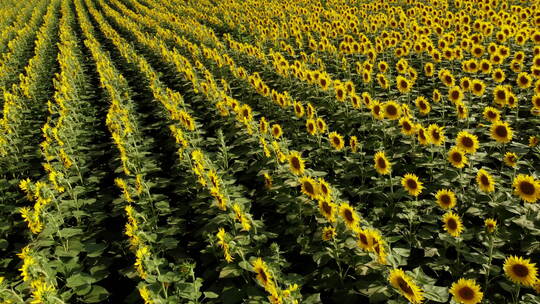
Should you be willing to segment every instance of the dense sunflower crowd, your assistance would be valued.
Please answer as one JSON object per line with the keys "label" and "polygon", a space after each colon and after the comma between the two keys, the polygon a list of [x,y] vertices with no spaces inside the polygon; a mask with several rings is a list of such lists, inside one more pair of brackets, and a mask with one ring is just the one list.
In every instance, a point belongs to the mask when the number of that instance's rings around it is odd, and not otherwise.
{"label": "dense sunflower crowd", "polygon": [[261,1],[157,0],[39,0],[34,3],[9,0],[0,3],[0,111],[0,302],[5,303],[280,303],[540,303],[540,144],[540,1],[506,0],[320,0]]}

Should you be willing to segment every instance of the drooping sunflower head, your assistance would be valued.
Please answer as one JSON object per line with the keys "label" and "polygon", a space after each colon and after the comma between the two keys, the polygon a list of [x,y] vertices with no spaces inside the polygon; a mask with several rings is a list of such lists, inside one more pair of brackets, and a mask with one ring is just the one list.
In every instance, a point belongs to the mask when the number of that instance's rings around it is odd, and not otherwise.
{"label": "drooping sunflower head", "polygon": [[448,212],[442,217],[444,231],[445,230],[451,235],[455,237],[459,237],[463,230],[463,226],[460,217],[456,214],[452,212]]}
{"label": "drooping sunflower head", "polygon": [[496,220],[492,218],[489,218],[484,221],[485,229],[486,229],[488,233],[493,233],[495,230],[497,226],[497,224]]}
{"label": "drooping sunflower head", "polygon": [[508,278],[513,282],[526,286],[532,286],[538,280],[537,275],[537,269],[535,263],[531,263],[529,259],[525,259],[521,257],[514,256],[506,257],[503,267],[505,273]]}
{"label": "drooping sunflower head", "polygon": [[518,101],[519,101],[517,97],[513,92],[509,91],[508,94],[507,99],[507,103],[508,107],[513,108],[517,107],[518,105]]}
{"label": "drooping sunflower head", "polygon": [[457,147],[455,146],[449,150],[448,156],[448,160],[454,167],[459,168],[463,168],[467,162],[468,160],[464,152]]}
{"label": "drooping sunflower head", "polygon": [[302,175],[304,172],[305,165],[300,153],[296,151],[294,151],[289,154],[288,158],[290,169],[291,172],[296,175]]}
{"label": "drooping sunflower head", "polygon": [[446,189],[441,189],[435,195],[437,203],[442,209],[449,209],[453,208],[456,204],[457,201],[455,193],[453,191]]}
{"label": "drooping sunflower head", "polygon": [[424,298],[423,292],[412,280],[408,275],[406,275],[404,271],[400,269],[394,269],[390,271],[389,278],[390,284],[399,291],[399,293],[403,295],[408,300],[412,303],[417,304],[422,303]]}
{"label": "drooping sunflower head", "polygon": [[468,279],[460,278],[458,281],[453,283],[449,291],[453,296],[454,300],[459,303],[468,304],[476,304],[481,302],[484,294],[480,290],[480,286],[476,282],[476,281],[472,279]]}
{"label": "drooping sunflower head", "polygon": [[342,136],[336,132],[334,131],[329,134],[328,138],[331,145],[334,149],[339,151],[339,150],[343,149],[344,145],[344,140]]}
{"label": "drooping sunflower head", "polygon": [[529,203],[535,203],[540,197],[540,181],[535,180],[533,176],[523,174],[519,174],[513,181],[514,193],[520,197],[523,200]]}
{"label": "drooping sunflower head", "polygon": [[479,146],[479,142],[477,136],[474,135],[466,131],[460,131],[457,136],[456,140],[456,144],[459,149],[467,153],[475,153]]}
{"label": "drooping sunflower head", "polygon": [[480,169],[477,173],[476,179],[479,189],[484,192],[489,193],[494,191],[495,187],[494,181],[492,176],[484,169]]}
{"label": "drooping sunflower head", "polygon": [[374,159],[374,166],[377,172],[382,175],[386,175],[390,173],[391,171],[391,163],[390,163],[385,155],[384,151],[379,151],[375,154]]}
{"label": "drooping sunflower head", "polygon": [[349,145],[353,153],[357,151],[358,147],[358,140],[356,136],[351,136],[349,140]]}
{"label": "drooping sunflower head", "polygon": [[360,221],[359,216],[353,208],[347,203],[342,203],[339,208],[339,213],[341,216],[346,226],[351,230],[356,230],[358,226]]}
{"label": "drooping sunflower head", "polygon": [[391,101],[387,101],[384,105],[384,115],[387,119],[394,120],[398,119],[401,115],[401,109],[400,105],[396,102],[392,100]]}
{"label": "drooping sunflower head", "polygon": [[429,137],[431,143],[437,146],[439,146],[443,144],[446,138],[444,134],[444,127],[439,126],[436,124],[431,124],[428,128]]}
{"label": "drooping sunflower head", "polygon": [[314,199],[318,196],[319,192],[318,185],[314,179],[310,177],[304,176],[299,179],[301,188],[301,192],[307,196],[312,199]]}
{"label": "drooping sunflower head", "polygon": [[430,141],[429,134],[425,128],[419,124],[416,125],[417,134],[417,138],[420,144],[423,145],[428,145]]}
{"label": "drooping sunflower head", "polygon": [[512,140],[513,132],[511,128],[507,122],[497,121],[492,124],[490,130],[490,136],[498,142],[501,143],[507,143],[511,141]]}
{"label": "drooping sunflower head", "polygon": [[500,120],[500,117],[501,115],[499,110],[493,107],[489,107],[489,106],[484,108],[483,115],[484,119],[485,119],[490,122],[493,123]]}
{"label": "drooping sunflower head", "polygon": [[517,164],[518,157],[516,153],[512,152],[506,152],[503,159],[505,164],[510,167],[515,167]]}
{"label": "drooping sunflower head", "polygon": [[407,173],[402,179],[401,182],[402,186],[407,190],[410,195],[417,197],[422,191],[423,187],[423,183],[419,181],[419,178],[414,174]]}
{"label": "drooping sunflower head", "polygon": [[304,113],[304,107],[301,102],[295,101],[294,103],[294,107],[295,115],[300,118],[303,117]]}

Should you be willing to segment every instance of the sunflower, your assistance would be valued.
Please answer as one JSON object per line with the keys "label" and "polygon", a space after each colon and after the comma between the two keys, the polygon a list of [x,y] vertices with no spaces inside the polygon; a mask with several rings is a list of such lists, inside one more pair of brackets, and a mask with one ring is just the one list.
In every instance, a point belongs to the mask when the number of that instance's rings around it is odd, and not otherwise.
{"label": "sunflower", "polygon": [[493,177],[484,169],[480,169],[477,173],[476,179],[478,186],[480,190],[487,193],[492,192],[494,191],[495,187]]}
{"label": "sunflower", "polygon": [[306,122],[306,126],[307,132],[311,135],[315,135],[317,132],[317,128],[315,120],[311,119],[307,119]]}
{"label": "sunflower", "polygon": [[361,108],[361,104],[362,105],[360,97],[357,94],[353,93],[349,96],[350,102],[353,107],[353,108],[357,109]]}
{"label": "sunflower", "polygon": [[299,180],[301,187],[301,192],[311,198],[314,199],[316,198],[319,192],[318,186],[316,182],[313,178],[305,176],[304,176],[299,179]]}
{"label": "sunflower", "polygon": [[390,120],[394,120],[398,119],[401,115],[401,109],[400,105],[396,102],[392,100],[384,103],[384,116]]}
{"label": "sunflower", "polygon": [[457,115],[459,119],[464,119],[468,117],[468,110],[467,106],[461,101],[456,103],[456,109]]}
{"label": "sunflower", "polygon": [[507,91],[506,87],[502,86],[503,85],[499,85],[495,87],[493,91],[494,101],[497,105],[502,106],[506,105],[507,96],[508,91]]}
{"label": "sunflower", "polygon": [[259,126],[261,133],[266,134],[268,130],[269,126],[269,125],[265,117],[261,117],[260,121],[259,122]]}
{"label": "sunflower", "polygon": [[441,99],[441,95],[439,90],[435,89],[433,92],[432,97],[433,101],[439,103]]}
{"label": "sunflower", "polygon": [[458,147],[454,146],[449,150],[448,155],[448,160],[454,167],[458,168],[462,168],[467,164],[468,160],[465,153]]}
{"label": "sunflower", "polygon": [[464,77],[460,79],[460,86],[463,91],[470,91],[471,89],[472,82],[470,78],[468,77]]}
{"label": "sunflower", "polygon": [[426,129],[419,124],[418,123],[416,127],[417,133],[417,138],[418,140],[421,145],[428,145],[430,141],[429,134]]}
{"label": "sunflower", "polygon": [[371,234],[369,230],[362,229],[358,229],[355,231],[357,238],[357,243],[360,248],[366,251],[372,251],[373,249],[373,240],[370,235]]}
{"label": "sunflower", "polygon": [[334,90],[336,95],[336,99],[341,102],[345,100],[346,96],[346,91],[345,87],[344,87],[340,84],[338,84],[338,85],[334,87]]}
{"label": "sunflower", "polygon": [[454,207],[456,205],[457,201],[455,193],[453,191],[446,189],[442,189],[438,191],[437,191],[436,195],[435,195],[437,203],[442,209],[450,209]]}
{"label": "sunflower", "polygon": [[410,136],[415,134],[416,132],[415,126],[412,122],[408,117],[402,117],[399,121],[399,123],[401,127],[401,132],[402,134]]}
{"label": "sunflower", "polygon": [[498,83],[502,83],[505,79],[505,73],[502,69],[498,68],[494,70],[493,69],[492,76],[493,80]]}
{"label": "sunflower", "polygon": [[457,136],[456,140],[456,144],[459,149],[467,153],[469,153],[474,154],[478,148],[479,144],[477,136],[474,135],[466,131],[460,131]]}
{"label": "sunflower", "polygon": [[477,58],[481,58],[484,53],[484,48],[483,46],[479,44],[476,44],[472,46],[470,50],[471,54],[472,55]]}
{"label": "sunflower", "polygon": [[523,89],[529,88],[531,86],[532,82],[532,80],[528,73],[524,72],[520,72],[522,73],[519,73],[516,79],[516,82],[519,87]]}
{"label": "sunflower", "polygon": [[483,81],[478,79],[474,79],[471,84],[471,89],[472,93],[476,96],[481,96],[484,94],[486,86],[484,82]]}
{"label": "sunflower", "polygon": [[310,103],[308,103],[306,108],[306,112],[307,116],[309,119],[313,119],[316,113],[314,108],[312,104]]}
{"label": "sunflower", "polygon": [[322,215],[330,222],[335,222],[336,207],[337,206],[328,199],[322,198],[323,199],[319,199],[319,210]]}
{"label": "sunflower", "polygon": [[509,278],[512,282],[524,285],[525,286],[533,286],[536,281],[538,280],[537,275],[537,269],[534,263],[530,263],[530,259],[524,259],[521,257],[514,256],[506,257],[503,267],[505,273]]}
{"label": "sunflower", "polygon": [[385,73],[388,69],[389,66],[387,62],[383,61],[380,61],[377,66],[378,66],[378,68],[381,73]]}
{"label": "sunflower", "polygon": [[509,108],[514,108],[518,106],[518,101],[519,101],[517,97],[513,92],[509,91],[508,93],[507,100],[507,104]]}
{"label": "sunflower", "polygon": [[361,94],[362,100],[362,101],[367,108],[371,109],[372,107],[372,99],[369,93],[368,92],[364,92]]}
{"label": "sunflower", "polygon": [[281,126],[278,124],[273,124],[271,130],[271,132],[274,138],[279,139],[282,135],[283,134]]}
{"label": "sunflower", "polygon": [[378,120],[382,120],[384,117],[384,113],[382,107],[382,106],[379,101],[375,100],[373,100],[372,103],[371,111],[373,116]]}
{"label": "sunflower", "polygon": [[480,70],[485,74],[489,74],[491,72],[492,68],[491,62],[490,61],[486,59],[482,59],[480,62]]}
{"label": "sunflower", "polygon": [[433,144],[439,146],[443,144],[446,139],[445,135],[444,134],[444,127],[441,127],[436,124],[432,124],[428,127],[427,131],[429,135],[430,141]]}
{"label": "sunflower", "polygon": [[514,193],[516,194],[523,200],[530,203],[535,203],[540,197],[540,181],[536,181],[533,176],[523,174],[519,174],[513,181]]}
{"label": "sunflower", "polygon": [[529,138],[529,142],[528,146],[532,148],[532,147],[536,147],[538,145],[539,141],[539,137],[537,136],[530,136]]}
{"label": "sunflower", "polygon": [[328,136],[329,141],[333,148],[339,151],[339,150],[343,149],[345,143],[343,138],[341,135],[334,131],[335,132],[331,132]]}
{"label": "sunflower", "polygon": [[532,104],[534,108],[540,109],[540,94],[537,94],[533,96],[531,100]]}
{"label": "sunflower", "polygon": [[454,237],[459,237],[463,230],[463,226],[460,217],[456,214],[452,212],[446,212],[448,213],[444,214],[442,219],[444,224],[443,226],[444,230]]}
{"label": "sunflower", "polygon": [[484,223],[485,227],[488,233],[493,233],[495,230],[497,226],[497,224],[496,220],[492,218],[489,218],[484,221]]}
{"label": "sunflower", "polygon": [[452,74],[449,70],[445,69],[441,69],[439,72],[439,77],[440,79],[443,83],[445,85],[448,87],[454,86],[455,82],[454,76]]}
{"label": "sunflower", "polygon": [[401,183],[403,187],[407,190],[410,195],[413,196],[417,197],[421,192],[423,188],[422,183],[423,185],[423,183],[419,181],[418,177],[414,174],[407,173],[403,178],[402,177]]}
{"label": "sunflower", "polygon": [[430,62],[427,62],[424,66],[424,72],[427,77],[432,77],[435,71],[434,64]]}
{"label": "sunflower", "polygon": [[493,107],[489,107],[489,106],[484,108],[483,115],[484,119],[485,119],[490,122],[493,123],[500,120],[500,117],[501,115],[499,110]]}
{"label": "sunflower", "polygon": [[491,137],[500,143],[507,143],[511,141],[512,139],[513,132],[511,128],[508,124],[507,122],[497,121],[491,125],[490,132]]}
{"label": "sunflower", "polygon": [[377,232],[373,231],[371,234],[372,241],[373,245],[373,250],[377,256],[378,258],[378,262],[385,265],[386,263],[386,258],[387,254],[385,250],[385,245],[386,243],[382,238]]}
{"label": "sunflower", "polygon": [[458,86],[453,86],[453,87],[449,89],[448,98],[451,102],[455,104],[460,102],[463,100],[464,96],[464,95],[460,87]]}
{"label": "sunflower", "polygon": [[355,211],[350,205],[346,203],[342,203],[339,208],[339,213],[343,219],[345,223],[348,228],[354,231],[358,226],[360,220],[358,215]]}
{"label": "sunflower", "polygon": [[303,117],[305,110],[304,112],[304,108],[301,102],[295,101],[294,103],[294,107],[295,115],[300,118]]}
{"label": "sunflower", "polygon": [[518,157],[516,153],[512,152],[506,152],[503,160],[506,165],[510,167],[515,167],[517,164]]}
{"label": "sunflower", "polygon": [[389,87],[389,83],[385,75],[380,73],[376,75],[377,81],[379,85],[382,89],[388,89]]}
{"label": "sunflower", "polygon": [[431,107],[429,102],[425,97],[421,96],[420,96],[415,99],[415,103],[421,115],[426,115],[431,111]]}
{"label": "sunflower", "polygon": [[476,282],[476,281],[472,279],[468,279],[460,278],[458,281],[453,283],[449,291],[453,296],[453,298],[456,302],[466,304],[476,304],[481,302],[484,294],[480,290],[480,286]]}
{"label": "sunflower", "polygon": [[337,234],[334,227],[331,226],[323,227],[322,238],[325,241],[329,241],[335,238]]}
{"label": "sunflower", "polygon": [[391,170],[391,163],[390,163],[385,155],[384,151],[379,151],[375,154],[374,159],[374,166],[376,170],[379,174],[384,175],[390,174]]}
{"label": "sunflower", "polygon": [[423,292],[412,280],[408,275],[406,275],[404,271],[400,269],[391,269],[389,276],[389,281],[391,285],[395,288],[409,301],[414,304],[418,304],[423,302],[424,297]]}
{"label": "sunflower", "polygon": [[327,126],[324,120],[320,117],[318,117],[316,121],[317,129],[317,131],[321,134],[325,133]]}
{"label": "sunflower", "polygon": [[273,284],[272,277],[266,264],[261,258],[258,258],[252,263],[253,269],[257,274],[256,279],[266,288],[267,288],[274,285]]}
{"label": "sunflower", "polygon": [[293,174],[298,175],[302,175],[304,172],[305,165],[300,153],[295,151],[294,151],[289,154],[288,159],[290,170]]}
{"label": "sunflower", "polygon": [[403,94],[407,93],[411,91],[412,85],[410,81],[406,78],[402,76],[398,76],[397,75],[396,80],[397,89]]}

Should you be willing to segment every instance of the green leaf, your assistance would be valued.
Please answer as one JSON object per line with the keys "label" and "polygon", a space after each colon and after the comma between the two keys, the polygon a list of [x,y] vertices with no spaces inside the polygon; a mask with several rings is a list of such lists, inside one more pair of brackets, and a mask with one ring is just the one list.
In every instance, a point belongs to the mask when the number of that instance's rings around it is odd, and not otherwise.
{"label": "green leaf", "polygon": [[109,292],[104,288],[98,285],[93,285],[91,290],[88,294],[83,297],[82,301],[85,303],[98,303],[103,301],[107,299],[109,295]]}

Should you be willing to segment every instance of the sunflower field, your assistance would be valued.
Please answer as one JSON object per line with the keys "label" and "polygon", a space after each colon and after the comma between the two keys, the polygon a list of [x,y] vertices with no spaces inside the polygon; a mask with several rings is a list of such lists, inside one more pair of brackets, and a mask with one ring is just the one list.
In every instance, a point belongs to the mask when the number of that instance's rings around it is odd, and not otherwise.
{"label": "sunflower field", "polygon": [[465,303],[540,303],[540,1],[536,0],[101,0],[1,0],[0,11],[0,303],[154,303],[281,303]]}

